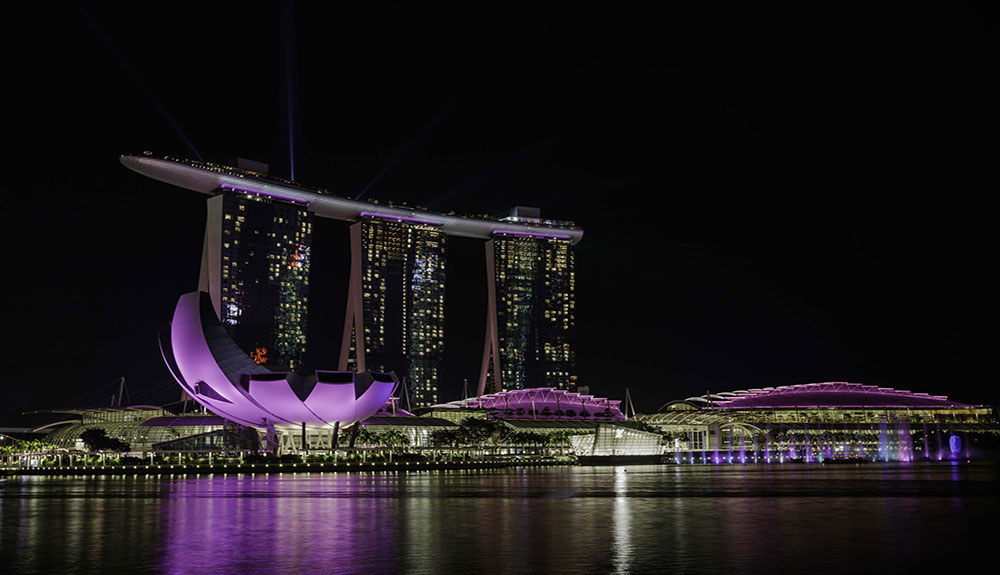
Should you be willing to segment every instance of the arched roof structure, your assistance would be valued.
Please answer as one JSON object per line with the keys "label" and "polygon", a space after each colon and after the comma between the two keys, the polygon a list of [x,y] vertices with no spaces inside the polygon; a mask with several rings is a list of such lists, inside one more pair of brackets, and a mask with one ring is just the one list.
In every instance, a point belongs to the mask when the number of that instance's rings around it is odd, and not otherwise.
{"label": "arched roof structure", "polygon": [[567,411],[575,411],[574,418],[608,419],[607,415],[597,415],[604,413],[610,414],[610,419],[626,419],[620,408],[620,400],[614,400],[552,388],[544,387],[499,392],[433,406],[431,409],[482,409],[503,411],[505,417],[554,417],[565,416]]}
{"label": "arched roof structure", "polygon": [[758,388],[698,396],[670,402],[662,407],[660,413],[688,406],[712,410],[804,408],[946,408],[950,407],[967,408],[976,406],[954,401],[943,395],[933,395],[885,387],[845,382],[824,382],[774,387]]}

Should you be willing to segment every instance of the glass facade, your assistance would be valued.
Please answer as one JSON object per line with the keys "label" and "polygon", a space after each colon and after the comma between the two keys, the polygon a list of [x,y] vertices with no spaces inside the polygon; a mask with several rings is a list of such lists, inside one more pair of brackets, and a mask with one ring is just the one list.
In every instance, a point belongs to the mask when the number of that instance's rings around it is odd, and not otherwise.
{"label": "glass facade", "polygon": [[256,361],[273,371],[302,371],[306,347],[306,329],[309,283],[310,256],[313,216],[304,206],[235,191],[222,192],[221,229],[220,320],[236,343]]}
{"label": "glass facade", "polygon": [[[360,246],[356,246],[354,257],[361,257],[360,288],[365,364],[367,370],[384,372],[393,371],[405,379],[411,407],[431,406],[439,401],[440,368],[444,347],[444,312],[445,300],[446,234],[432,225],[373,218],[366,218],[354,225],[360,226]],[[352,337],[346,369],[358,369],[357,355],[359,322],[354,317],[351,329]]]}
{"label": "glass facade", "polygon": [[575,270],[573,249],[570,240],[556,238],[497,234],[492,241],[493,251],[499,363],[494,357],[491,368],[500,370],[502,386],[506,390],[545,387],[570,390],[576,386],[575,356]]}

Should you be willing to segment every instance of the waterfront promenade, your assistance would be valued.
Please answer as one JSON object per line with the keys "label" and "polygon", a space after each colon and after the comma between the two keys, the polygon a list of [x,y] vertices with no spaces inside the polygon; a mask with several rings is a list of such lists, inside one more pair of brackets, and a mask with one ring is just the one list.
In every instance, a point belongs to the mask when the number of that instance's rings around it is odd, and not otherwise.
{"label": "waterfront promenade", "polygon": [[171,462],[169,458],[152,463],[137,463],[138,459],[125,463],[108,460],[69,465],[51,464],[25,465],[6,462],[0,468],[0,476],[34,475],[49,476],[140,475],[181,474],[201,475],[207,474],[284,473],[409,471],[477,469],[498,469],[514,467],[531,467],[576,464],[575,458],[563,456],[495,456],[454,458],[446,460],[420,459],[394,459],[368,460],[341,458],[330,460],[318,460],[292,461],[290,457],[244,460],[185,461],[181,457]]}

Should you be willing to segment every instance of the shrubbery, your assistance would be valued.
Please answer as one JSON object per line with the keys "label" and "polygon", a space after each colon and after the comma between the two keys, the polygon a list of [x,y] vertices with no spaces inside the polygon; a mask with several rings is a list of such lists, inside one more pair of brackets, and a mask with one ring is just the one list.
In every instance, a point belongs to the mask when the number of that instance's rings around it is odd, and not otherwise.
{"label": "shrubbery", "polygon": [[54,445],[41,440],[24,440],[14,439],[9,443],[0,447],[0,454],[31,453],[55,452],[58,448]]}

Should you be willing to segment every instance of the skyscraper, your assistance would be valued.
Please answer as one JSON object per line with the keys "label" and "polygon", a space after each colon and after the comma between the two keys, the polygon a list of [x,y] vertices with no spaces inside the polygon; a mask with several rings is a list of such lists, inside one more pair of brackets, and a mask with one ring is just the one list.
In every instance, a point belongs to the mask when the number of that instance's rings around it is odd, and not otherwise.
{"label": "skyscraper", "polygon": [[[547,234],[498,230],[486,245],[488,298],[487,325],[478,394],[505,390],[545,387],[568,389],[576,386],[575,348],[575,259],[571,237],[564,234]],[[537,210],[520,207],[514,210],[508,221],[537,221],[540,216]]]}
{"label": "skyscraper", "polygon": [[393,371],[405,380],[411,407],[432,405],[439,402],[440,366],[444,351],[444,326],[446,237],[439,224],[416,218],[388,217],[366,212],[360,221],[351,226],[352,263],[339,370]]}
{"label": "skyscraper", "polygon": [[274,370],[301,371],[306,348],[306,329],[309,287],[310,252],[313,216],[304,205],[260,195],[233,187],[226,187],[209,199],[199,285],[199,290],[209,293],[216,314],[236,343],[256,361]]}
{"label": "skyscraper", "polygon": [[[485,240],[487,266],[487,326],[478,393],[544,386],[562,389],[575,388],[575,267],[573,247],[584,234],[573,222],[543,219],[536,208],[516,207],[508,217],[464,216],[354,200],[266,175],[266,166],[259,164],[225,166],[206,162],[151,156],[121,156],[121,163],[145,176],[210,195],[199,290],[210,293],[214,309],[240,348],[273,371],[300,369],[306,348],[305,331],[309,298],[342,297],[338,294],[309,294],[310,254],[314,216],[350,222],[351,261],[347,310],[340,356],[340,370],[394,371],[405,382],[413,408],[440,402],[444,337],[446,246],[449,235]],[[449,314],[473,311],[449,308]]]}

